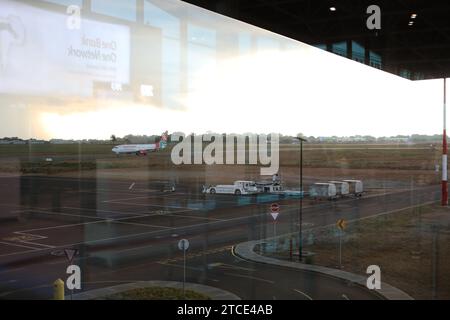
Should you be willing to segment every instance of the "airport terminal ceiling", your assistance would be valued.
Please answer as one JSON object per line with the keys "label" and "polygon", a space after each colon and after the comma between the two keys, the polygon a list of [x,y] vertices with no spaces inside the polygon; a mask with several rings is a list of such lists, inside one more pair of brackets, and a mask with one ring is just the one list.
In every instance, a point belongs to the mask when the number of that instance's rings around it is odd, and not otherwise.
{"label": "airport terminal ceiling", "polygon": [[[450,73],[450,5],[449,1],[435,0],[430,1],[422,0],[405,1],[401,0],[382,0],[378,1],[358,0],[347,1],[339,0],[212,0],[185,0],[185,1],[289,37],[336,53],[409,79],[416,80],[449,77]],[[366,21],[370,15],[365,12],[370,5],[379,5],[381,13],[381,29],[368,30]]]}

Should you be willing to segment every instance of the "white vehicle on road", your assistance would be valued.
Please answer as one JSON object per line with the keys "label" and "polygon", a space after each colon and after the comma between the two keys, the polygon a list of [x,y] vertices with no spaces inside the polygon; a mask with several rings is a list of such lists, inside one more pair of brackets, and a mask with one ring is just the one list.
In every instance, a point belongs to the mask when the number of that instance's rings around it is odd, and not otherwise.
{"label": "white vehicle on road", "polygon": [[259,193],[255,181],[235,181],[233,185],[226,185],[204,186],[203,189],[203,193],[218,194],[228,194],[243,195],[254,194]]}

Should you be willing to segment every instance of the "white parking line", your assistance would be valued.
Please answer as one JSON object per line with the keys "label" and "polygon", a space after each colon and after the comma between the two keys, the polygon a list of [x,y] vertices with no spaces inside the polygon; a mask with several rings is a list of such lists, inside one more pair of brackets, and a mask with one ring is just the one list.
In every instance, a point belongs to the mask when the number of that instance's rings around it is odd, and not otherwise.
{"label": "white parking line", "polygon": [[149,197],[145,196],[138,196],[140,197],[124,198],[119,199],[105,200],[101,201],[104,203],[108,203],[113,202],[113,203],[123,201],[135,200],[140,199],[146,199]]}
{"label": "white parking line", "polygon": [[309,300],[313,300],[309,295],[297,289],[293,289],[293,290],[307,298]]}
{"label": "white parking line", "polygon": [[181,195],[185,193],[176,193],[164,194],[165,193],[158,195],[142,196],[136,197],[116,199],[107,200],[101,201],[106,203],[113,202],[124,201],[140,199],[145,199],[161,197],[165,197],[175,195]]}
{"label": "white parking line", "polygon": [[69,224],[59,225],[55,226],[38,228],[25,230],[20,231],[20,233],[27,233],[36,231],[49,230],[62,228],[79,226],[88,225],[105,222],[120,222],[123,220],[138,218],[147,217],[150,215],[134,215],[136,216],[132,216],[123,218],[115,219],[101,218],[99,217],[97,221],[79,223]]}
{"label": "white parking line", "polygon": [[14,243],[10,243],[1,241],[0,244],[2,244],[7,245],[20,247],[29,249],[38,250],[40,249],[38,248],[27,246],[21,245]]}
{"label": "white parking line", "polygon": [[141,223],[128,222],[112,220],[111,222],[114,223],[129,225],[131,225],[145,227],[161,228],[166,229],[175,229],[175,227],[170,227],[158,225],[145,224]]}
{"label": "white parking line", "polygon": [[114,200],[115,201],[111,201],[108,203],[119,204],[137,206],[154,207],[173,208],[179,209],[183,209],[200,210],[198,209],[191,208],[187,207],[177,206],[164,205],[146,204],[130,203],[122,202],[118,202]]}
{"label": "white parking line", "polygon": [[165,214],[162,216],[171,216],[175,217],[197,219],[213,221],[226,221],[225,219],[221,219],[208,217],[195,216],[189,215],[176,214],[170,213],[172,214]]}
{"label": "white parking line", "polygon": [[35,213],[46,214],[51,215],[55,215],[68,216],[80,218],[80,217],[84,218],[93,219],[103,219],[99,217],[94,217],[83,215],[70,214],[66,213],[49,211],[39,210],[29,209],[27,210],[21,210],[22,213],[24,213],[28,212],[32,214]]}
{"label": "white parking line", "polygon": [[35,245],[47,248],[54,248],[55,246],[48,245],[34,242],[24,241],[19,241],[17,242],[31,245]]}
{"label": "white parking line", "polygon": [[143,214],[146,212],[129,212],[117,211],[109,210],[97,209],[89,208],[73,207],[69,207],[65,206],[60,208],[65,208],[75,210],[82,210],[98,212],[106,213],[119,214],[125,214],[130,215],[139,214]]}

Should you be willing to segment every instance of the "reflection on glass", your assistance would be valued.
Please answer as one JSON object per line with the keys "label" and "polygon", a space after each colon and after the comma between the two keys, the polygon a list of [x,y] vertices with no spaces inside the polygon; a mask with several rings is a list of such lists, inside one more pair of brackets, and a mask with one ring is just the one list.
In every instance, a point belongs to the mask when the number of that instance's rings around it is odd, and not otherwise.
{"label": "reflection on glass", "polygon": [[[252,252],[292,263],[316,264],[365,276],[368,265],[381,265],[384,280],[418,298],[450,297],[444,267],[448,257],[448,223],[444,210],[435,203],[440,194],[441,165],[442,80],[412,81],[380,71],[383,57],[352,40],[332,44],[328,53],[324,44],[313,47],[176,0],[112,1],[22,1],[0,0],[0,298],[50,298],[55,277],[62,277],[69,262],[80,266],[82,289],[74,289],[74,294],[130,282],[155,280],[183,282],[183,255],[178,244],[184,238],[189,240],[187,281],[216,287],[244,299],[296,299],[341,299],[343,293],[362,299],[377,299],[373,292],[336,281],[329,291],[329,277],[317,274],[313,281],[297,269],[282,269],[236,258],[239,244],[251,245]],[[203,133],[241,135],[279,133],[280,175],[260,176],[260,167],[245,157],[242,163],[175,165],[170,155],[176,143],[166,134],[193,134],[194,141],[200,141],[190,156],[199,157],[211,141],[201,141]],[[333,181],[361,180],[365,190],[337,195]],[[230,152],[249,155],[254,146],[246,145]],[[79,17],[66,7],[70,5],[84,6]],[[66,260],[66,249],[78,250],[73,261]],[[413,282],[424,274],[431,276],[417,285]],[[272,139],[259,141],[274,147]],[[301,132],[306,141],[295,139]],[[361,64],[368,59],[372,67]],[[300,247],[306,253],[299,258]]]}

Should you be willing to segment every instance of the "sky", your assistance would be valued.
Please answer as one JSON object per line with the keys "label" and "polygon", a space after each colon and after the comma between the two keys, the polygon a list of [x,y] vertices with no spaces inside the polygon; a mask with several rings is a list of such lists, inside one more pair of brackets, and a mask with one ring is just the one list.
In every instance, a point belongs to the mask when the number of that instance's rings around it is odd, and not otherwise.
{"label": "sky", "polygon": [[[202,133],[209,131],[224,133],[279,133],[293,135],[300,133],[310,136],[340,136],[359,135],[386,136],[402,134],[436,134],[442,132],[443,80],[411,81],[246,24],[173,0],[164,1],[164,6],[170,4],[170,9],[154,6],[146,6],[150,17],[156,17],[152,26],[163,31],[156,41],[145,43],[133,41],[133,33],[125,26],[115,26],[93,21],[84,21],[88,28],[77,31],[61,29],[50,41],[42,35],[37,22],[33,22],[34,9],[5,0],[0,0],[0,8],[24,17],[22,24],[28,32],[25,44],[13,43],[6,33],[0,33],[0,39],[9,46],[3,59],[7,62],[0,72],[0,136],[18,136],[24,138],[107,139],[113,134],[120,137],[129,134],[156,134],[166,130]],[[99,70],[118,69],[115,79],[136,88],[132,67],[134,59],[143,68],[151,61],[150,70],[157,68],[160,86],[155,89],[161,97],[160,103],[142,103],[130,98],[115,98],[95,95],[91,92],[95,81],[104,81],[109,75]],[[108,64],[89,66],[83,61],[68,60],[66,48],[78,48],[82,35],[117,43],[117,62]],[[40,24],[55,29],[66,18],[51,12],[39,12]],[[188,43],[180,42],[180,20],[188,23]],[[187,68],[182,68],[182,52],[187,54]],[[143,46],[142,52],[136,54],[134,48]],[[180,85],[187,78],[185,89]]]}

